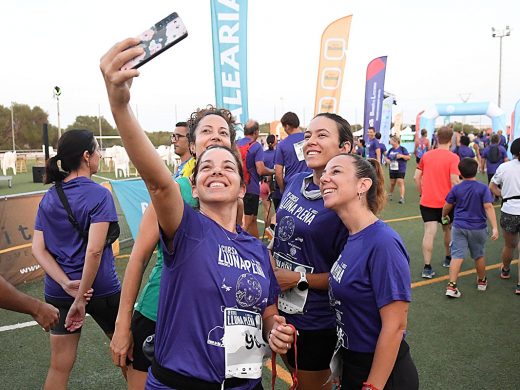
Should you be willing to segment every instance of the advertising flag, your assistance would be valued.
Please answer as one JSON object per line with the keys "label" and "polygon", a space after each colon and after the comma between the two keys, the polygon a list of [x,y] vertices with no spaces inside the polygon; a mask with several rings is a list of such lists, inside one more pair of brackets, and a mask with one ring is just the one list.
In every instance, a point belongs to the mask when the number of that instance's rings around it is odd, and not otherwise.
{"label": "advertising flag", "polygon": [[211,11],[215,90],[217,108],[221,107],[229,109],[235,117],[238,123],[245,123],[248,119],[247,59],[247,0],[211,0]]}
{"label": "advertising flag", "polygon": [[325,112],[337,113],[339,107],[343,77],[350,27],[352,19],[352,14],[332,22],[324,31],[322,35],[320,51],[320,56],[314,114]]}
{"label": "advertising flag", "polygon": [[382,108],[384,97],[384,85],[386,69],[387,56],[383,56],[375,59],[370,62],[367,68],[366,79],[364,114],[364,138],[367,139],[368,128],[373,127],[376,132],[380,131]]}
{"label": "advertising flag", "polygon": [[513,113],[514,117],[513,123],[514,122],[511,135],[510,142],[518,138],[520,138],[520,100],[518,100],[515,106],[514,115]]}
{"label": "advertising flag", "polygon": [[394,96],[389,96],[383,100],[382,116],[381,120],[381,124],[380,128],[381,138],[380,142],[385,145],[389,144],[390,133],[392,118],[392,107],[394,103]]}

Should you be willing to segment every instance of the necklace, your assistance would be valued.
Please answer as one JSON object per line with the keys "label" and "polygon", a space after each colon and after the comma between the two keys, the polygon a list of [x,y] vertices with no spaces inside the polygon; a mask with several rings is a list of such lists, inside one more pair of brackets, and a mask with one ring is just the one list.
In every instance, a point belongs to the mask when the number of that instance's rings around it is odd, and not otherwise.
{"label": "necklace", "polygon": [[[228,241],[233,241],[238,237],[239,233],[237,230],[237,232],[233,232],[229,231],[223,227],[221,225],[206,214],[200,209],[199,208],[199,212],[214,223],[216,225],[217,225],[224,234],[226,237]],[[231,238],[230,236],[231,234]]]}

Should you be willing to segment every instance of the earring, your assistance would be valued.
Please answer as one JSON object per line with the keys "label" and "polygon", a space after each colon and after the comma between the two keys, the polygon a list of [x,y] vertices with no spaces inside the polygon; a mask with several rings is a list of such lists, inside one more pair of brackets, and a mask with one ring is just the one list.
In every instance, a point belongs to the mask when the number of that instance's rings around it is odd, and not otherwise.
{"label": "earring", "polygon": [[362,193],[360,192],[358,192],[358,199],[361,200]]}

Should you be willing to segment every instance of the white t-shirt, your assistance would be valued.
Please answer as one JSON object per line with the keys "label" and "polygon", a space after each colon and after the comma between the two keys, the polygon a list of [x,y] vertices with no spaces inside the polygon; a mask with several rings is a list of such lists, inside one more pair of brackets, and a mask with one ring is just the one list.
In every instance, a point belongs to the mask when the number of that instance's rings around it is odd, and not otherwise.
{"label": "white t-shirt", "polygon": [[[502,197],[506,198],[514,196],[520,196],[520,160],[515,159],[502,164],[498,167],[491,181],[497,185],[501,185]],[[501,211],[513,215],[520,215],[520,199],[511,199],[503,204]]]}

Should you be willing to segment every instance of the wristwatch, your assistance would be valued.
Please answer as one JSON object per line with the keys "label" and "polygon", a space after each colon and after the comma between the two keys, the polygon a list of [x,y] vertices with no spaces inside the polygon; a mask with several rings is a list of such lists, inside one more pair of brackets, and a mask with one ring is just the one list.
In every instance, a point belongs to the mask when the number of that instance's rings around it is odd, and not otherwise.
{"label": "wristwatch", "polygon": [[309,284],[306,277],[306,273],[302,271],[300,271],[300,278],[297,284],[297,286],[298,290],[303,291],[307,290],[309,288]]}

